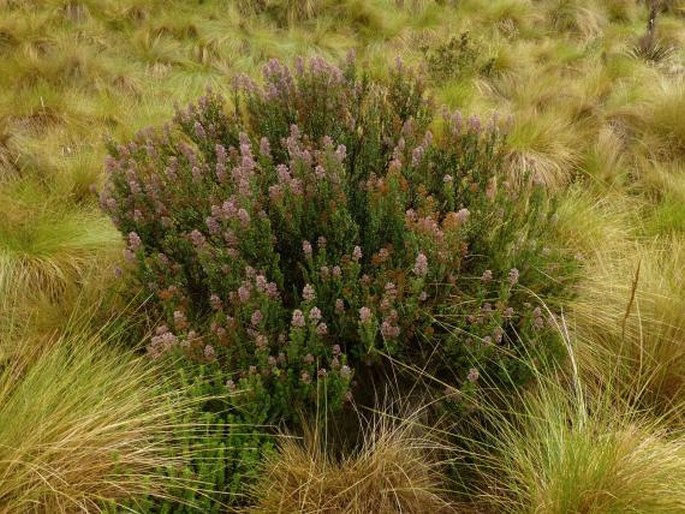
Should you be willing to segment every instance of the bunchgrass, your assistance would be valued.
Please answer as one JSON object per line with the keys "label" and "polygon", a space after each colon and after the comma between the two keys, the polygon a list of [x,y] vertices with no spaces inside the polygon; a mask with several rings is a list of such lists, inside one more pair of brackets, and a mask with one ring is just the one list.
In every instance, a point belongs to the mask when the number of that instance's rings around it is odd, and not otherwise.
{"label": "bunchgrass", "polygon": [[[459,429],[454,436],[461,442],[466,460],[476,469],[475,498],[490,511],[508,513],[591,513],[596,514],[634,512],[647,513],[677,513],[685,507],[685,437],[681,428],[673,428],[666,416],[656,416],[624,398],[626,383],[616,370],[605,370],[598,381],[588,380],[583,360],[575,357],[577,343],[562,318],[555,322],[568,348],[569,356],[566,372],[543,373],[532,364],[535,379],[529,389],[517,395],[506,397],[491,389],[488,377],[481,377],[480,394],[474,398],[472,407],[477,414],[470,417],[470,430]],[[478,439],[471,439],[474,429]]]}
{"label": "bunchgrass", "polygon": [[448,499],[444,486],[444,462],[440,462],[440,455],[445,453],[445,447],[420,420],[420,413],[400,415],[390,412],[375,411],[370,415],[362,417],[362,442],[358,450],[340,455],[327,445],[325,428],[319,426],[308,429],[303,438],[283,437],[278,451],[264,463],[263,477],[254,488],[255,507],[248,511],[256,514],[299,513],[361,514],[370,513],[418,513],[432,512],[441,513],[458,512]]}
{"label": "bunchgrass", "polygon": [[495,512],[560,514],[585,512],[594,514],[635,512],[646,513],[680,513],[685,505],[685,439],[681,433],[671,433],[659,422],[622,403],[610,388],[591,393],[581,385],[576,391],[563,382],[543,378],[536,389],[523,397],[510,412],[500,409],[487,411],[486,445],[476,457],[483,484],[480,499]]}
{"label": "bunchgrass", "polygon": [[683,393],[685,389],[685,356],[682,343],[685,332],[682,295],[684,246],[681,237],[674,235],[660,241],[619,251],[614,255],[599,256],[589,267],[586,282],[581,285],[581,293],[572,306],[576,331],[579,337],[578,357],[586,369],[597,378],[610,376],[624,383],[615,392],[647,409],[683,419]]}
{"label": "bunchgrass", "polygon": [[[3,222],[0,226],[0,308],[4,314],[0,323],[1,331],[5,330],[8,321],[39,314],[36,309],[43,301],[66,308],[69,295],[82,287],[87,277],[96,289],[103,287],[109,277],[113,277],[113,265],[121,251],[115,229],[92,207],[74,208],[35,181],[22,179],[13,181],[0,192],[0,210]],[[100,276],[102,280],[96,281],[96,276]]]}
{"label": "bunchgrass", "polygon": [[184,430],[174,425],[189,403],[181,391],[168,389],[149,364],[117,347],[114,341],[104,340],[83,330],[38,345],[34,341],[17,339],[11,342],[15,347],[12,355],[0,354],[0,513],[44,512],[99,512],[102,508],[142,495],[167,496],[169,486],[182,484],[180,480],[170,480],[165,470],[184,464],[188,457],[169,450],[182,442],[176,437]]}

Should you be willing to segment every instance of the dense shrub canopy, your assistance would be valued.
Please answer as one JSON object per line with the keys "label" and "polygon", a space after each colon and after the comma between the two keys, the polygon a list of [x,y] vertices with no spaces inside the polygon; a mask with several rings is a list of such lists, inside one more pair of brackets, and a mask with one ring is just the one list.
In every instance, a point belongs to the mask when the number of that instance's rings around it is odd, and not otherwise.
{"label": "dense shrub canopy", "polygon": [[501,174],[503,127],[495,118],[486,125],[448,112],[436,117],[420,82],[398,64],[385,80],[374,81],[350,60],[340,69],[316,58],[292,69],[274,61],[266,65],[261,87],[245,77],[237,82],[232,104],[211,92],[178,114],[164,129],[143,131],[129,145],[111,145],[107,168],[110,176],[101,203],[129,242],[126,253],[138,282],[152,296],[151,305],[164,318],[147,348],[154,358],[174,349],[222,368],[230,375],[226,387],[249,389],[251,411],[259,418],[288,417],[324,396],[331,406],[340,405],[361,383],[360,367],[381,366],[384,354],[427,369],[437,377],[446,371],[469,388],[483,367],[494,365],[512,374],[516,356],[529,351],[521,341],[542,340],[549,349],[546,317],[533,300],[535,295],[555,296],[564,291],[570,263],[546,241],[554,223],[553,211],[541,187],[513,182]]}

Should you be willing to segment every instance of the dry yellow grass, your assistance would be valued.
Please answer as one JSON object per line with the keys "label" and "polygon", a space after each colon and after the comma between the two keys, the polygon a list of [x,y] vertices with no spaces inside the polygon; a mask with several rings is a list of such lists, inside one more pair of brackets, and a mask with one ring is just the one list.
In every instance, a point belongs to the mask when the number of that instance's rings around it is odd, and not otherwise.
{"label": "dry yellow grass", "polygon": [[589,266],[587,278],[581,286],[580,294],[572,306],[575,330],[580,340],[578,353],[584,367],[599,381],[613,376],[624,385],[618,390],[644,407],[685,420],[685,403],[683,399],[685,391],[685,306],[682,287],[685,282],[685,245],[681,237],[674,237],[637,246],[612,255],[599,255]]}
{"label": "dry yellow grass", "polygon": [[163,471],[171,466],[183,466],[185,457],[171,451],[180,441],[173,438],[184,431],[173,425],[188,401],[178,392],[165,387],[158,374],[149,364],[115,347],[111,341],[100,341],[98,337],[77,332],[48,343],[20,340],[13,341],[22,350],[0,356],[0,514],[99,512],[104,508],[141,495],[165,496],[173,482]]}
{"label": "dry yellow grass", "polygon": [[364,441],[356,453],[337,458],[324,448],[319,431],[313,430],[303,441],[285,437],[280,446],[280,451],[266,462],[263,478],[255,489],[256,506],[248,511],[256,514],[296,513],[311,514],[379,514],[404,513],[411,514],[436,513],[456,513],[457,509],[446,500],[440,462],[436,460],[441,450],[440,444],[425,435],[426,429],[420,426],[414,415],[401,419],[378,413],[372,423],[365,428]]}

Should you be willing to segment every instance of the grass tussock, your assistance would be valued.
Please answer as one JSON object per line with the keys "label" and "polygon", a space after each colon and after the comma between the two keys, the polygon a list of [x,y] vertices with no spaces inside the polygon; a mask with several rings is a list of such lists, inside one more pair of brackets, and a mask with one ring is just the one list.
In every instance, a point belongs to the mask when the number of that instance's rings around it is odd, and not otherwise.
{"label": "grass tussock", "polygon": [[379,413],[365,429],[363,442],[358,452],[337,459],[325,448],[317,431],[311,431],[303,441],[292,438],[283,439],[279,452],[266,461],[263,478],[255,488],[256,506],[249,511],[255,514],[296,513],[364,514],[369,513],[389,514],[398,512],[409,513],[446,513],[457,512],[443,496],[441,468],[436,458],[441,446],[426,435],[426,430],[413,415],[400,419]]}
{"label": "grass tussock", "polygon": [[76,333],[54,340],[47,351],[39,351],[40,347],[17,339],[14,344],[22,348],[23,359],[2,355],[0,374],[0,510],[3,514],[30,513],[98,512],[107,504],[114,505],[138,495],[165,495],[170,482],[161,471],[184,462],[180,454],[170,457],[174,443],[171,436],[175,417],[184,407],[179,392],[167,392],[154,369],[146,363],[113,346],[112,341],[102,341],[85,333]]}
{"label": "grass tussock", "polygon": [[682,286],[685,281],[685,246],[679,236],[672,236],[661,241],[637,247],[631,252],[610,256],[600,256],[589,266],[587,278],[573,307],[575,328],[581,342],[578,352],[584,367],[596,377],[617,376],[624,384],[620,393],[662,413],[672,413],[682,418],[684,409],[683,396],[685,389],[685,349],[682,342],[685,337],[684,310]]}
{"label": "grass tussock", "polygon": [[480,456],[479,472],[485,485],[481,493],[481,500],[495,512],[560,514],[573,513],[607,514],[632,512],[665,514],[681,512],[685,505],[685,439],[682,434],[670,434],[658,422],[643,416],[617,400],[610,388],[593,394],[579,383],[576,389],[553,379],[542,379],[535,390],[525,395],[509,413],[499,408],[485,415],[488,420],[488,446]]}
{"label": "grass tussock", "polygon": [[107,277],[113,277],[112,266],[120,254],[120,243],[116,231],[102,215],[91,207],[75,209],[33,181],[16,180],[0,192],[0,217],[4,220],[0,227],[0,308],[4,314],[0,326],[4,326],[9,319],[37,315],[41,307],[49,304],[66,308],[75,294],[82,289],[88,279],[96,289],[101,288]]}
{"label": "grass tussock", "polygon": [[673,84],[664,84],[660,90],[656,90],[653,96],[646,106],[642,119],[644,124],[644,140],[648,146],[648,150],[654,155],[660,156],[672,154],[685,150],[685,120],[681,114],[685,109],[685,81],[681,80]]}

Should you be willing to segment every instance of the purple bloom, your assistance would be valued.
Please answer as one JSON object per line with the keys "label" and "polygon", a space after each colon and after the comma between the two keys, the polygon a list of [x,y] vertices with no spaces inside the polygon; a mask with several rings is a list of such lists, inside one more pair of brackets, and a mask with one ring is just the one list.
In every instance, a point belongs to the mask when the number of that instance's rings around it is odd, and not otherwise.
{"label": "purple bloom", "polygon": [[263,334],[258,334],[255,339],[255,345],[257,349],[262,350],[266,348],[268,344],[268,341],[267,337]]}
{"label": "purple bloom", "polygon": [[301,328],[305,326],[305,320],[304,315],[302,311],[298,309],[297,309],[293,311],[292,319],[291,323],[293,327],[297,328]]}
{"label": "purple bloom", "polygon": [[346,156],[346,149],[345,145],[341,144],[336,148],[335,154],[338,161],[342,163],[344,160]]}
{"label": "purple bloom", "polygon": [[248,213],[244,208],[240,208],[237,213],[238,218],[244,227],[248,225],[250,221],[250,217]]}
{"label": "purple bloom", "polygon": [[363,307],[359,309],[360,323],[364,324],[368,323],[371,319],[372,314],[371,310],[367,307]]}
{"label": "purple bloom", "polygon": [[135,180],[130,180],[128,183],[130,190],[132,195],[138,195],[142,193],[142,190],[139,183]]}
{"label": "purple bloom", "polygon": [[250,297],[250,288],[245,284],[244,284],[239,287],[238,292],[238,296],[240,301],[244,303],[248,301]]}
{"label": "purple bloom", "polygon": [[306,284],[303,289],[303,299],[308,302],[314,301],[316,297],[315,291],[313,286],[310,284]]}
{"label": "purple bloom", "polygon": [[302,244],[303,251],[306,257],[311,257],[312,253],[312,247],[310,242],[305,240]]}
{"label": "purple bloom", "polygon": [[256,327],[257,326],[261,323],[263,319],[263,315],[261,311],[260,310],[256,310],[252,313],[251,318],[251,324]]}
{"label": "purple bloom", "polygon": [[213,346],[208,344],[204,348],[203,353],[205,358],[209,360],[213,360],[215,357],[215,350]]}
{"label": "purple bloom", "polygon": [[424,253],[419,253],[419,255],[417,256],[413,271],[417,276],[421,277],[425,277],[428,271],[428,260]]}
{"label": "purple bloom", "polygon": [[358,262],[362,257],[362,251],[360,247],[359,246],[355,246],[353,250],[352,257],[355,262]]}
{"label": "purple bloom", "polygon": [[332,272],[333,277],[338,279],[341,278],[342,274],[342,271],[340,266],[337,265],[333,267]]}
{"label": "purple bloom", "polygon": [[341,299],[336,299],[335,304],[335,311],[338,313],[343,313],[344,311],[344,301]]}
{"label": "purple bloom", "polygon": [[134,252],[141,248],[142,244],[142,242],[140,238],[136,232],[131,232],[128,234],[128,238],[130,249]]}
{"label": "purple bloom", "polygon": [[316,326],[316,331],[318,335],[324,335],[328,334],[328,329],[327,324],[322,322]]}
{"label": "purple bloom", "polygon": [[195,247],[199,248],[205,245],[206,241],[204,235],[200,232],[197,230],[193,230],[189,235],[189,237],[192,243]]}
{"label": "purple bloom", "polygon": [[385,293],[389,298],[394,299],[397,295],[397,289],[395,284],[391,282],[387,282],[384,288],[385,292]]}
{"label": "purple bloom", "polygon": [[414,149],[412,153],[412,163],[411,163],[413,167],[417,167],[421,162],[423,158],[425,152],[425,148],[421,145],[420,145]]}
{"label": "purple bloom", "polygon": [[309,315],[309,319],[315,322],[317,322],[321,320],[322,314],[319,308],[315,306],[310,310]]}
{"label": "purple bloom", "polygon": [[509,273],[508,278],[509,283],[513,286],[514,285],[518,283],[519,277],[519,270],[516,268],[512,268]]}
{"label": "purple bloom", "polygon": [[456,214],[458,220],[459,220],[460,224],[463,224],[467,222],[470,216],[470,211],[465,208],[461,208]]}
{"label": "purple bloom", "polygon": [[206,224],[208,228],[209,233],[213,235],[217,235],[220,231],[220,226],[216,219],[215,218],[210,216],[206,218]]}
{"label": "purple bloom", "polygon": [[267,296],[268,296],[273,299],[277,298],[279,296],[278,293],[278,288],[276,283],[274,282],[269,282],[267,285],[266,290]]}
{"label": "purple bloom", "polygon": [[266,292],[268,285],[267,281],[265,276],[260,274],[256,276],[255,281],[255,285],[258,292],[262,293]]}
{"label": "purple bloom", "polygon": [[285,183],[289,183],[292,179],[291,173],[290,172],[288,168],[285,164],[279,164],[276,168],[277,173],[280,181]]}
{"label": "purple bloom", "polygon": [[267,138],[266,137],[262,137],[260,141],[260,154],[265,157],[270,157],[271,155],[271,151],[269,142]]}
{"label": "purple bloom", "polygon": [[277,202],[281,199],[283,195],[283,191],[280,185],[273,185],[269,187],[269,197],[273,203]]}
{"label": "purple bloom", "polygon": [[481,281],[484,283],[490,283],[493,277],[493,272],[489,269],[484,271],[481,277]]}
{"label": "purple bloom", "polygon": [[400,335],[400,328],[394,325],[387,319],[382,322],[381,327],[381,333],[385,338],[394,339]]}
{"label": "purple bloom", "polygon": [[106,199],[104,203],[105,203],[106,208],[113,212],[114,211],[118,208],[118,204],[115,198],[110,197]]}
{"label": "purple bloom", "polygon": [[194,125],[194,129],[196,137],[199,139],[205,139],[206,137],[206,132],[204,128],[200,122],[196,121]]}
{"label": "purple bloom", "polygon": [[477,369],[473,368],[471,368],[468,373],[467,378],[468,381],[473,383],[479,379],[480,375]]}

